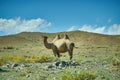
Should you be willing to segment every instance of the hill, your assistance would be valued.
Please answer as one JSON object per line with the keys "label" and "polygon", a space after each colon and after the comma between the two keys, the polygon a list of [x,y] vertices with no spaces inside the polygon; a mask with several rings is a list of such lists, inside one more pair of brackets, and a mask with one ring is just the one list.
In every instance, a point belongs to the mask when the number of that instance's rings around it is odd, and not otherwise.
{"label": "hill", "polygon": [[0,45],[2,46],[6,45],[10,46],[8,45],[15,45],[15,46],[19,45],[17,46],[26,44],[30,43],[28,44],[37,44],[42,42],[41,40],[41,36],[44,35],[48,36],[48,41],[52,41],[57,34],[61,34],[59,35],[64,36],[64,34],[68,34],[71,40],[80,45],[100,45],[104,44],[108,45],[106,44],[110,45],[115,44],[120,44],[120,35],[105,35],[93,33],[86,32],[80,31],[70,31],[72,32],[67,32],[53,33],[49,33],[33,32],[23,32],[15,35],[1,36],[0,37]]}

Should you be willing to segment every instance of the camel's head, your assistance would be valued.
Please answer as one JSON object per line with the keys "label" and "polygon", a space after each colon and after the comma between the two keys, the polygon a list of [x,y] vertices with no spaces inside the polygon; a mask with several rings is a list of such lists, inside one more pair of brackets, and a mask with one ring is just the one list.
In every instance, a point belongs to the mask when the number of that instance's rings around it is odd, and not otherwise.
{"label": "camel's head", "polygon": [[45,40],[49,37],[46,36],[42,36],[42,39]]}

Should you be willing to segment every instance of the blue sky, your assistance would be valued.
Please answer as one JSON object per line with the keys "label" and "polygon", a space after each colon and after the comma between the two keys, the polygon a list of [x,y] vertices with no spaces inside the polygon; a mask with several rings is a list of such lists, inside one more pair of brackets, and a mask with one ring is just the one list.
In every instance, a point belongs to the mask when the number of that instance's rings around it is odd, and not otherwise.
{"label": "blue sky", "polygon": [[114,34],[112,35],[120,34],[120,0],[0,0],[0,35],[3,35],[14,34],[26,31],[31,32],[55,32],[68,31],[79,30],[97,33],[104,34]]}

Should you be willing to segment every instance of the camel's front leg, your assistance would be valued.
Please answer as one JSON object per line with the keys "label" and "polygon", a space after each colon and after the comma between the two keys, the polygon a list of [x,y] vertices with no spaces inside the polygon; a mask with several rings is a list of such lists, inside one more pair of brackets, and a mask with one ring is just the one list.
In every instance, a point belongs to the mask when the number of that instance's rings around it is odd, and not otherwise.
{"label": "camel's front leg", "polygon": [[60,55],[58,51],[56,46],[53,46],[52,48],[54,56],[56,57],[56,55],[59,59],[60,57]]}
{"label": "camel's front leg", "polygon": [[55,62],[56,61],[61,61],[60,58],[60,54],[57,52],[59,51],[53,50],[53,53],[56,58]]}
{"label": "camel's front leg", "polygon": [[58,51],[57,50],[53,50],[53,53],[56,58],[56,55],[59,59],[60,57],[60,55]]}

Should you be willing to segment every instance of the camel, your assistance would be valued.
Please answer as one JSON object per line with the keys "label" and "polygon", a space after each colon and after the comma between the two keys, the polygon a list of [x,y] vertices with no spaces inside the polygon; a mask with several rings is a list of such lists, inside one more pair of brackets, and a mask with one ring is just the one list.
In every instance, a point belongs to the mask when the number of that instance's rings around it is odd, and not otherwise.
{"label": "camel", "polygon": [[72,59],[73,55],[73,50],[74,46],[75,46],[73,42],[71,42],[67,34],[66,36],[65,34],[64,38],[61,38],[60,35],[57,35],[54,40],[50,43],[48,43],[47,39],[49,38],[46,36],[42,36],[44,45],[47,49],[52,49],[53,53],[56,58],[56,55],[59,59],[60,57],[60,53],[63,53],[68,52],[68,53],[70,57],[70,61]]}

